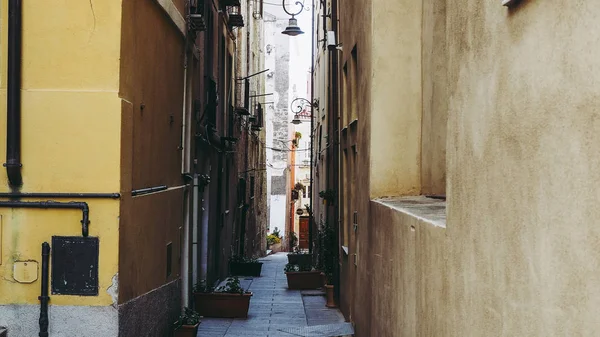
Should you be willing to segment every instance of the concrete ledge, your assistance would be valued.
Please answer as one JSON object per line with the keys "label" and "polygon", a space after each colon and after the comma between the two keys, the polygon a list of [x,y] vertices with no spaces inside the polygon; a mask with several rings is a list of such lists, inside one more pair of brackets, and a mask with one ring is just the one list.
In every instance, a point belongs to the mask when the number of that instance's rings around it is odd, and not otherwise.
{"label": "concrete ledge", "polygon": [[446,228],[446,202],[442,200],[429,198],[422,196],[412,196],[408,197],[394,197],[375,199],[372,201],[374,202],[387,207],[409,215],[434,226],[439,227]]}

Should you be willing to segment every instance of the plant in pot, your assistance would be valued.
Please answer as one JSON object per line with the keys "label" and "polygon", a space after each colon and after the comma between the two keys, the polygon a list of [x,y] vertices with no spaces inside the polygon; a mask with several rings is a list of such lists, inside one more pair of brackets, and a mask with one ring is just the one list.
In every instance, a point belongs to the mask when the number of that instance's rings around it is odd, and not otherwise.
{"label": "plant in pot", "polygon": [[288,289],[295,290],[299,290],[316,289],[322,286],[321,276],[321,272],[313,268],[311,264],[298,265],[296,264],[291,264],[287,263],[284,269],[286,276],[288,285]]}
{"label": "plant in pot", "polygon": [[255,257],[249,258],[245,256],[235,255],[230,258],[229,262],[229,266],[231,275],[236,276],[253,276],[258,277],[260,276],[263,263],[258,261]]}
{"label": "plant in pot", "polygon": [[270,233],[267,237],[267,247],[275,252],[276,252],[280,251],[281,247],[281,239],[279,235],[279,231],[276,226],[275,229],[271,235]]}
{"label": "plant in pot", "polygon": [[192,309],[186,307],[174,325],[174,337],[196,337],[197,335],[198,327],[200,323],[200,316],[197,312]]}
{"label": "plant in pot", "polygon": [[335,307],[337,306],[334,299],[334,288],[333,281],[334,267],[336,260],[336,255],[337,249],[335,241],[335,229],[326,222],[321,225],[318,233],[320,246],[319,263],[322,268],[325,275],[327,284],[325,286],[327,298],[327,307]]}
{"label": "plant in pot", "polygon": [[312,259],[313,255],[307,252],[299,250],[300,249],[296,249],[292,252],[287,254],[288,262],[289,264],[294,265],[311,265],[312,263]]}
{"label": "plant in pot", "polygon": [[298,239],[298,238],[295,232],[294,231],[290,231],[288,235],[290,248],[294,251],[297,249]]}
{"label": "plant in pot", "polygon": [[331,189],[327,189],[319,192],[319,197],[323,199],[323,203],[325,204],[334,205],[336,194],[335,190]]}
{"label": "plant in pot", "polygon": [[200,282],[193,287],[196,311],[202,316],[206,317],[229,318],[246,318],[248,313],[249,305],[252,293],[246,291],[241,287],[239,279],[235,276],[228,279],[225,285],[215,289],[207,285],[205,281]]}

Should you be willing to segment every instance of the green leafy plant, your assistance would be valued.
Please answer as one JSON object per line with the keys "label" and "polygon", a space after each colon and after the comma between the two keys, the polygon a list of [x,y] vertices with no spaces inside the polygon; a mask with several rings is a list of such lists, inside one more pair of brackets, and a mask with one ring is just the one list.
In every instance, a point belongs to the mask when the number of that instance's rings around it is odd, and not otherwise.
{"label": "green leafy plant", "polygon": [[206,280],[201,280],[193,286],[193,292],[196,293],[210,293],[214,291],[214,287],[211,286],[207,284]]}
{"label": "green leafy plant", "polygon": [[275,227],[272,233],[272,235],[277,236],[275,237],[281,238],[279,229],[277,228],[279,227]]}
{"label": "green leafy plant", "polygon": [[329,284],[331,284],[333,276],[334,268],[336,257],[335,232],[334,228],[328,222],[323,222],[320,227],[318,233],[319,248],[318,265],[325,274],[327,278]]}
{"label": "green leafy plant", "polygon": [[295,248],[298,242],[298,238],[295,232],[294,231],[290,231],[289,233],[290,241],[290,246]]}
{"label": "green leafy plant", "polygon": [[241,255],[234,255],[230,257],[229,262],[236,263],[258,263],[258,259],[254,257],[248,257]]}
{"label": "green leafy plant", "polygon": [[312,271],[315,269],[311,266],[313,265],[307,264],[302,265],[292,264],[288,263],[284,268],[284,272],[305,272]]}
{"label": "green leafy plant", "polygon": [[238,277],[234,276],[235,277],[230,277],[227,281],[225,286],[222,286],[215,289],[215,292],[226,293],[230,293],[234,294],[237,293],[241,294],[245,293],[244,289],[242,288]]}
{"label": "green leafy plant", "polygon": [[301,182],[297,182],[294,187],[295,190],[298,191],[304,191],[305,187]]}
{"label": "green leafy plant", "polygon": [[184,312],[179,316],[178,320],[174,323],[175,329],[176,330],[183,326],[184,325],[189,325],[193,326],[199,323],[200,323],[200,315],[194,310],[186,307],[185,309],[184,307]]}
{"label": "green leafy plant", "polygon": [[275,234],[271,234],[267,236],[267,243],[268,245],[272,245],[276,244],[281,243],[281,239],[277,236],[273,235]]}
{"label": "green leafy plant", "polygon": [[284,268],[284,272],[298,272],[299,270],[299,266],[295,264],[288,264],[290,263],[286,264]]}
{"label": "green leafy plant", "polygon": [[302,133],[300,132],[295,132],[295,139],[296,139],[298,140],[302,138]]}
{"label": "green leafy plant", "polygon": [[319,197],[323,199],[332,204],[335,202],[336,196],[336,191],[332,189],[328,189],[319,192]]}

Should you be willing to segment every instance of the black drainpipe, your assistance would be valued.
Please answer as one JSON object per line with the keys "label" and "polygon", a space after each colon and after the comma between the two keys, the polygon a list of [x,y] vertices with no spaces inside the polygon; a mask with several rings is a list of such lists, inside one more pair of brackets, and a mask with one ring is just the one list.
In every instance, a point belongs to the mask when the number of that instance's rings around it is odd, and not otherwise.
{"label": "black drainpipe", "polygon": [[40,328],[39,337],[49,337],[48,330],[49,323],[48,312],[48,303],[50,299],[48,292],[49,286],[49,265],[50,247],[48,243],[44,242],[42,245],[42,265],[41,294],[38,298],[40,302],[40,313],[39,324]]}
{"label": "black drainpipe", "polygon": [[0,208],[27,208],[50,209],[50,208],[57,209],[80,209],[82,212],[82,218],[81,222],[82,226],[82,236],[87,237],[89,233],[89,208],[87,202],[58,202],[52,201],[34,202],[12,201],[0,201]]}
{"label": "black drainpipe", "polygon": [[0,192],[0,198],[22,199],[23,198],[57,198],[80,199],[119,199],[121,194],[117,193],[57,193],[24,193]]}
{"label": "black drainpipe", "polygon": [[21,0],[9,0],[8,37],[7,106],[7,131],[6,154],[6,161],[5,165],[10,186],[14,189],[22,186],[21,163],[21,94],[21,53],[22,31],[22,11]]}

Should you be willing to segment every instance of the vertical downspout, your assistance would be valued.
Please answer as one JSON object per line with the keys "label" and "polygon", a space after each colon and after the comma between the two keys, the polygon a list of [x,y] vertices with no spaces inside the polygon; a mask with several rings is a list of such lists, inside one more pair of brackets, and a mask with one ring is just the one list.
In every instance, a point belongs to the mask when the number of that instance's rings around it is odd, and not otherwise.
{"label": "vertical downspout", "polygon": [[21,161],[21,92],[21,57],[22,35],[22,5],[21,0],[9,0],[8,13],[9,11],[8,26],[8,43],[7,100],[7,131],[6,154],[6,163],[4,163],[7,173],[9,184],[12,189],[17,189],[22,186]]}
{"label": "vertical downspout", "polygon": [[203,183],[202,192],[202,203],[203,207],[202,214],[201,226],[200,235],[200,265],[199,280],[207,280],[208,272],[208,241],[209,223],[210,201],[210,189]]}
{"label": "vertical downspout", "polygon": [[41,280],[41,295],[39,296],[40,306],[40,312],[39,325],[40,329],[39,336],[42,337],[49,337],[48,330],[49,323],[48,314],[48,303],[50,299],[48,295],[49,281],[49,265],[50,247],[48,243],[44,242],[42,245],[42,257]]}
{"label": "vertical downspout", "polygon": [[[316,9],[315,4],[315,0],[312,0],[312,17],[311,40],[311,73],[310,96],[310,102],[314,105],[311,107],[310,136],[311,143],[310,146],[310,186],[311,192],[309,218],[308,238],[309,244],[309,253],[312,254],[313,250],[313,228],[314,224],[313,215],[313,200],[315,196],[313,185],[313,155],[314,129],[315,108],[314,99],[314,80],[315,54],[316,50],[315,45],[315,13]],[[317,113],[319,113],[317,106]]]}
{"label": "vertical downspout", "polygon": [[[339,207],[341,197],[339,191],[339,150],[340,139],[339,130],[339,120],[340,116],[339,109],[339,90],[338,79],[339,81],[338,71],[339,53],[337,49],[333,49],[332,54],[332,89],[333,93],[332,112],[333,118],[331,119],[333,132],[333,188],[336,193],[336,199],[334,203],[334,212],[333,216],[334,220],[335,238],[335,261],[339,261],[340,245],[340,238]],[[336,303],[340,303],[340,272],[339,263],[334,263],[334,273],[335,297]],[[338,20],[338,0],[332,0],[332,28],[339,41]]]}
{"label": "vertical downspout", "polygon": [[[183,308],[189,307],[190,289],[190,256],[191,252],[190,247],[191,236],[190,215],[190,193],[186,192],[184,209],[183,234],[181,250],[181,279],[182,283],[181,292],[181,304]],[[184,44],[184,54],[183,65],[184,69],[183,78],[182,118],[181,153],[181,175],[189,174],[189,162],[186,153],[189,149],[188,134],[187,129],[189,125],[187,118],[189,110],[188,105],[189,96],[188,91],[191,84],[191,76],[188,80],[188,60],[188,51],[189,35],[186,33]],[[189,15],[189,1],[186,4],[186,11]],[[189,186],[189,182],[186,180],[186,186]],[[192,203],[196,203],[192,196]]]}

